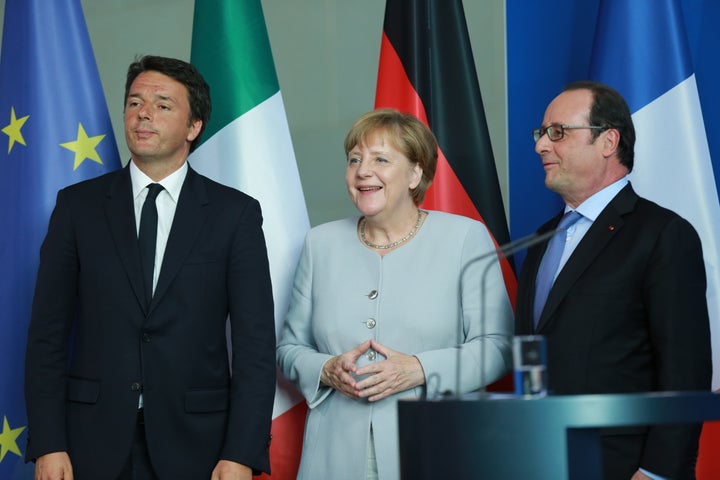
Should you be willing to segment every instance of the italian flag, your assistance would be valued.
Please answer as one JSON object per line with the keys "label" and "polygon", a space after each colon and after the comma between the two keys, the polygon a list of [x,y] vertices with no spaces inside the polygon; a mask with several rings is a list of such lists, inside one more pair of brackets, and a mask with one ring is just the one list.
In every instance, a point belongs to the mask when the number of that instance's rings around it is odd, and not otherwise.
{"label": "italian flag", "polygon": [[[257,199],[261,204],[272,279],[275,305],[276,331],[279,335],[288,307],[295,268],[309,224],[308,216],[260,0],[206,0],[196,3],[193,28],[191,63],[197,67],[210,85],[213,107],[210,121],[203,135],[204,141],[190,157],[191,167],[210,178],[243,191]],[[306,404],[294,388],[279,376],[274,406],[270,454],[272,479],[294,479],[298,469],[306,409]]]}

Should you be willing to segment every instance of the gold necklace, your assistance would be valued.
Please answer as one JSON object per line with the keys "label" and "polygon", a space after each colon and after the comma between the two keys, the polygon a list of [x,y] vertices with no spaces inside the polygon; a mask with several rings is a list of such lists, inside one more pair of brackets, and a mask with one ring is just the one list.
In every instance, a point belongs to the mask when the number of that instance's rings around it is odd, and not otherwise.
{"label": "gold necklace", "polygon": [[399,240],[383,245],[370,243],[367,239],[365,233],[366,220],[365,217],[362,218],[360,224],[360,237],[362,241],[366,246],[371,248],[384,250],[392,248],[401,244],[407,241],[415,235],[419,228],[421,223],[422,215],[422,211],[418,208],[418,217],[416,223],[409,233]]}

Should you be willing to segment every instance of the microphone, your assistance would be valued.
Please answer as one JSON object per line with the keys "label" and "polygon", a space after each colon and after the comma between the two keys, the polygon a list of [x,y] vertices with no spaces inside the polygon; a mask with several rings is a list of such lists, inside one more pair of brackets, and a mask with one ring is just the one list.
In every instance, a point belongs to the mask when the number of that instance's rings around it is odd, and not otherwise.
{"label": "microphone", "polygon": [[[548,240],[553,236],[565,229],[554,229],[541,234],[534,233],[503,245],[472,258],[465,264],[460,272],[458,282],[462,283],[462,278],[467,268],[476,263],[496,256],[498,260],[507,258],[518,252]],[[485,335],[486,331],[485,298],[486,290],[485,285],[488,272],[496,262],[492,261],[487,263],[481,275],[480,284],[481,305],[480,316],[480,352],[479,356],[480,362],[480,388],[479,393],[481,397],[487,394],[485,382],[486,378],[485,369]],[[450,396],[451,398],[460,399],[461,395],[461,349],[463,342],[463,328],[462,315],[458,319],[458,338],[456,362],[455,394]]]}

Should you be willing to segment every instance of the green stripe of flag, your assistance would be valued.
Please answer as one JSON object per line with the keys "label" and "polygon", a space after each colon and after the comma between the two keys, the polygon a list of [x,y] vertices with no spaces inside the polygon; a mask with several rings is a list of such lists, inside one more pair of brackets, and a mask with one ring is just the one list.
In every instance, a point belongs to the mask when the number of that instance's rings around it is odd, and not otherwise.
{"label": "green stripe of flag", "polygon": [[[196,0],[191,61],[201,72],[210,86],[213,109],[203,142],[190,158],[190,162],[197,171],[219,182],[243,191],[257,199],[262,207],[263,225],[268,252],[275,305],[276,332],[280,332],[289,303],[294,272],[309,222],[286,115],[274,65],[260,0]],[[273,414],[273,437],[287,441],[273,442],[270,451],[272,478],[282,480],[295,478],[299,461],[300,444],[288,446],[287,439],[302,439],[303,417],[294,407],[302,403],[302,396],[287,382],[281,382],[276,390]]]}
{"label": "green stripe of flag", "polygon": [[197,0],[194,16],[191,57],[192,62],[200,71],[211,86],[211,96],[213,100],[213,109],[210,121],[203,135],[203,139],[208,139],[226,125],[264,101],[279,91],[279,87],[263,12],[259,1]]}

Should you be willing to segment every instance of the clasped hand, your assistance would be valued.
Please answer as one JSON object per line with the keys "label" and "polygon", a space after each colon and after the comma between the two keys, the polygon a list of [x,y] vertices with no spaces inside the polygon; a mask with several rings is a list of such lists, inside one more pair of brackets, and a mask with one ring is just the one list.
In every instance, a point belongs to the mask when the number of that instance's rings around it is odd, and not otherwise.
{"label": "clasped hand", "polygon": [[[332,358],[324,365],[321,377],[321,382],[351,398],[366,398],[372,403],[399,392],[424,384],[425,380],[423,369],[418,359],[414,356],[395,351],[373,340],[369,340],[348,351]],[[362,367],[357,367],[357,360],[371,349],[384,356],[385,360],[371,363]],[[361,381],[356,378],[365,376]]]}

